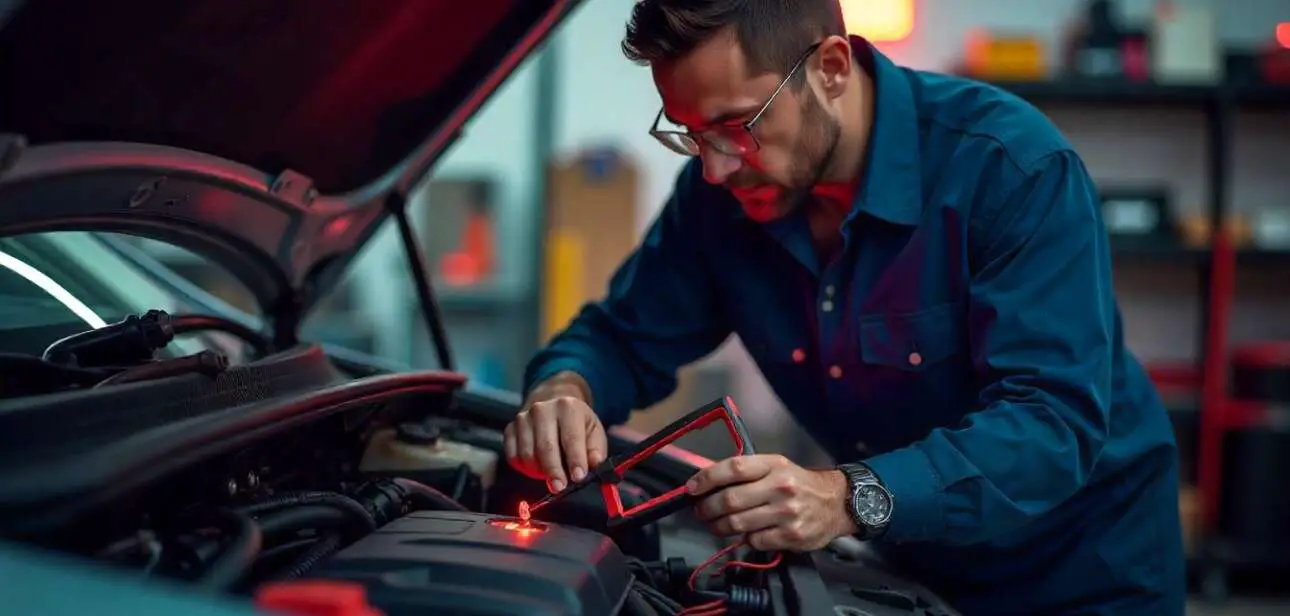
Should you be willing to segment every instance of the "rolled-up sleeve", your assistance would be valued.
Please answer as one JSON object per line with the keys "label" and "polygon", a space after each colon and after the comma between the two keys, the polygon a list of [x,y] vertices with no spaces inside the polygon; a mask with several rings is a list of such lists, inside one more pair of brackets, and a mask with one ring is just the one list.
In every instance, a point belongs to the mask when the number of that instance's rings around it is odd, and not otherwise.
{"label": "rolled-up sleeve", "polygon": [[1045,156],[1002,190],[996,206],[983,208],[973,231],[969,323],[973,360],[980,388],[978,407],[953,429],[937,429],[920,442],[867,460],[893,494],[894,508],[887,540],[968,544],[986,540],[1015,529],[1062,503],[1085,484],[1106,440],[1109,420],[1115,310],[1107,236],[1099,215],[1100,198],[1085,168],[1074,152],[1063,151]]}
{"label": "rolled-up sleeve", "polygon": [[596,412],[608,426],[624,422],[632,410],[647,407],[675,391],[677,369],[713,351],[731,332],[717,306],[717,292],[703,253],[710,240],[706,214],[697,183],[702,181],[701,171],[693,161],[681,171],[672,195],[636,249],[614,273],[604,299],[585,305],[571,323],[536,354],[526,369],[524,391],[563,370],[580,374],[589,384]]}

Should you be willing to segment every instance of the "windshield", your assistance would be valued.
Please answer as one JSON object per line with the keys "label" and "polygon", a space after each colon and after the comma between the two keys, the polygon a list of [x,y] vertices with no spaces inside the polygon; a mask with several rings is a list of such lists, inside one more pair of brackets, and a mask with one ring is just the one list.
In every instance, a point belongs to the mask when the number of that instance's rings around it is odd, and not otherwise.
{"label": "windshield", "polygon": [[[174,314],[202,314],[220,316],[255,330],[264,329],[251,293],[228,272],[189,251],[162,242],[113,233],[91,232],[52,232],[0,238],[0,353],[16,353],[39,356],[54,341],[155,309]],[[352,295],[344,284],[340,290],[322,302],[302,327],[301,339],[368,355],[374,351],[371,317],[351,311]],[[225,333],[209,332],[177,337],[161,356],[181,356],[205,350],[216,350],[237,362],[250,356],[248,344]],[[388,366],[393,366],[387,356],[364,358]]]}
{"label": "windshield", "polygon": [[[109,234],[78,232],[53,232],[5,238],[0,239],[0,352],[40,355],[48,345],[61,338],[119,321],[126,317],[156,309],[174,313],[207,311],[184,300],[180,294],[146,275],[112,248],[111,241],[127,243],[135,240]],[[180,337],[171,346],[168,354],[190,354],[205,349],[226,351],[227,342],[211,336]]]}

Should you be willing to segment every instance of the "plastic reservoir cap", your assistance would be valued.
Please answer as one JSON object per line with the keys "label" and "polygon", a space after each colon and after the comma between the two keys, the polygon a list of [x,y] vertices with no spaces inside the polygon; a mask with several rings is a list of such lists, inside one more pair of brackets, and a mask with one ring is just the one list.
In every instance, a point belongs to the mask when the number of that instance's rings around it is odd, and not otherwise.
{"label": "plastic reservoir cap", "polygon": [[397,439],[403,442],[418,445],[431,445],[436,444],[443,435],[443,431],[440,426],[427,423],[404,423],[397,426],[396,431]]}
{"label": "plastic reservoir cap", "polygon": [[385,616],[367,602],[366,590],[362,585],[350,582],[327,580],[298,580],[266,584],[258,589],[255,596],[255,604],[267,613],[297,616]]}

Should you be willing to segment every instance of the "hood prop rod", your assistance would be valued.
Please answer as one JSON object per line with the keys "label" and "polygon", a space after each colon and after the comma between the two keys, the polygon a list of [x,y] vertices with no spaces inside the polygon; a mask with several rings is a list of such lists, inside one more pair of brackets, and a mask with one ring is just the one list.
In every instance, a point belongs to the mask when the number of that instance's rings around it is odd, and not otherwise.
{"label": "hood prop rod", "polygon": [[441,369],[450,372],[455,371],[455,367],[442,317],[420,245],[416,237],[407,213],[407,199],[399,190],[390,192],[385,202],[385,208],[394,216],[401,238],[426,327],[436,351]]}

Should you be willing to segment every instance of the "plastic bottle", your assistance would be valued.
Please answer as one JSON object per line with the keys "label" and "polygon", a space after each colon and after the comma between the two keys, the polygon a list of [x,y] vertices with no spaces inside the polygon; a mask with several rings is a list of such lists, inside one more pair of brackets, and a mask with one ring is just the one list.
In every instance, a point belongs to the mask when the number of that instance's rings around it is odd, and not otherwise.
{"label": "plastic bottle", "polygon": [[359,468],[365,472],[429,471],[451,471],[466,463],[479,478],[483,489],[488,490],[495,481],[498,456],[495,452],[452,440],[436,426],[419,424],[405,424],[396,429],[390,428],[377,431],[369,441]]}

